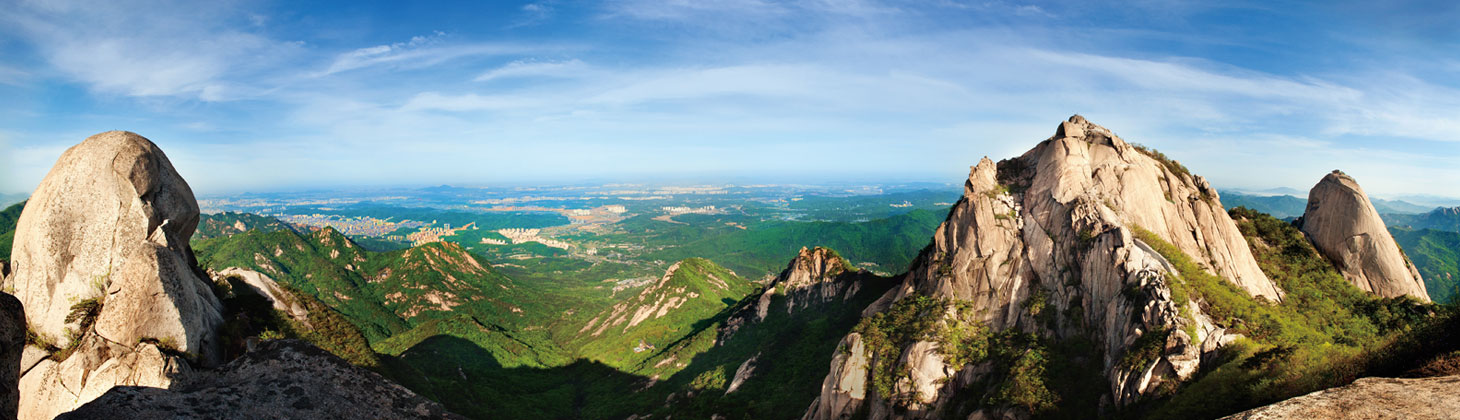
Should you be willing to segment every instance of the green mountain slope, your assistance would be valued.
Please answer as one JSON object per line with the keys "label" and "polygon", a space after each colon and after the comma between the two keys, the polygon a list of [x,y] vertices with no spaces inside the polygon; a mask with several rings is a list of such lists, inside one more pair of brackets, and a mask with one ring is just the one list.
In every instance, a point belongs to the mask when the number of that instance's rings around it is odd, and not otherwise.
{"label": "green mountain slope", "polygon": [[[783,266],[785,256],[794,254],[803,247],[818,245],[840,250],[849,261],[876,263],[875,270],[888,274],[904,271],[940,223],[946,218],[947,209],[937,211],[917,210],[891,217],[863,222],[799,222],[781,221],[747,222],[714,215],[683,215],[674,217],[692,225],[678,224],[641,217],[622,222],[626,229],[658,231],[675,244],[659,251],[650,253],[646,257],[667,261],[674,261],[695,257],[711,258],[724,266],[751,278],[759,278],[776,273]],[[736,222],[746,225],[745,229],[730,228],[730,232],[718,235],[704,235],[694,226]]]}
{"label": "green mountain slope", "polygon": [[9,261],[16,227],[21,213],[26,203],[27,202],[20,202],[6,208],[0,212],[0,261]]}
{"label": "green mountain slope", "polygon": [[1268,196],[1243,194],[1238,192],[1224,192],[1220,193],[1221,201],[1227,211],[1239,207],[1243,207],[1284,219],[1301,217],[1306,209],[1306,199],[1288,195],[1276,195]]}
{"label": "green mountain slope", "polygon": [[202,214],[199,219],[197,229],[191,239],[193,241],[229,236],[252,230],[267,232],[286,230],[292,230],[287,224],[274,218],[250,213],[228,212],[213,214]]}
{"label": "green mountain slope", "polygon": [[637,295],[624,300],[601,312],[579,330],[578,349],[582,356],[620,369],[631,370],[663,349],[706,328],[706,320],[728,309],[754,291],[754,286],[731,271],[708,260],[691,257],[670,267],[660,280],[644,289]]}
{"label": "green mountain slope", "polygon": [[[395,355],[397,340],[413,341],[425,336],[398,356],[415,374],[396,378],[412,389],[444,402],[450,409],[473,417],[513,419],[564,418],[619,419],[637,415],[667,418],[796,418],[819,392],[840,339],[859,322],[860,311],[897,282],[852,268],[838,257],[823,259],[825,270],[812,270],[822,275],[792,275],[805,272],[800,257],[768,286],[750,293],[755,287],[726,269],[704,259],[685,259],[657,282],[629,298],[621,308],[608,308],[581,329],[577,361],[539,366],[514,362],[508,354],[514,351],[531,354],[543,344],[525,340],[514,344],[501,341],[514,333],[461,318],[429,322],[376,346]],[[441,334],[424,329],[452,328],[478,332]],[[641,321],[630,326],[637,313]],[[823,256],[836,253],[820,249]]]}
{"label": "green mountain slope", "polygon": [[1460,233],[1427,229],[1419,230],[1400,228],[1390,228],[1390,232],[1423,277],[1429,296],[1437,303],[1453,303],[1460,294]]}
{"label": "green mountain slope", "polygon": [[1419,230],[1428,229],[1451,232],[1460,232],[1460,207],[1453,208],[1439,208],[1423,214],[1384,214],[1383,218],[1388,226]]}
{"label": "green mountain slope", "polygon": [[384,306],[380,293],[368,283],[363,266],[369,261],[370,255],[333,229],[327,228],[305,236],[290,230],[267,232],[252,230],[242,234],[193,242],[194,250],[201,267],[212,270],[221,270],[232,267],[254,270],[268,275],[278,282],[295,288],[320,300],[340,312],[357,325],[370,341],[374,342],[409,328],[405,320]]}
{"label": "green mountain slope", "polygon": [[639,373],[665,378],[651,389],[655,397],[667,392],[675,404],[663,407],[647,402],[637,410],[657,418],[782,418],[799,416],[819,393],[841,339],[862,321],[861,311],[895,285],[896,281],[853,268],[835,252],[824,248],[805,250],[767,287],[741,301],[724,316],[712,318],[710,327],[645,361],[640,368]]}

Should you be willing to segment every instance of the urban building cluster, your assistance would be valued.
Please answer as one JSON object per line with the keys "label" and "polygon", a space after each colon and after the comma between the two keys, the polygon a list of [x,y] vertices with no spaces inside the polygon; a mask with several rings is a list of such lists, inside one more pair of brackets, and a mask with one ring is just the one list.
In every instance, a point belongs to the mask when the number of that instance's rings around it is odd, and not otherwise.
{"label": "urban building cluster", "polygon": [[683,206],[665,207],[661,207],[661,210],[671,215],[690,214],[716,214],[717,208],[712,205],[711,206],[707,206],[695,208]]}
{"label": "urban building cluster", "polygon": [[440,242],[442,237],[455,235],[459,231],[471,229],[475,229],[475,223],[473,222],[459,228],[452,228],[450,224],[447,224],[443,227],[432,227],[424,228],[419,231],[407,235],[407,239],[412,242],[412,246],[418,246],[435,242]]}
{"label": "urban building cluster", "polygon": [[277,214],[272,216],[287,223],[317,227],[331,227],[345,235],[378,237],[383,236],[402,228],[411,228],[424,226],[423,223],[406,220],[401,222],[396,222],[368,217],[346,217],[335,215],[312,214],[308,215],[287,215]]}
{"label": "urban building cluster", "polygon": [[510,229],[500,229],[497,232],[510,240],[514,244],[520,244],[530,242],[537,242],[550,247],[565,249],[569,249],[572,245],[567,242],[540,237],[539,235],[541,229],[508,228]]}

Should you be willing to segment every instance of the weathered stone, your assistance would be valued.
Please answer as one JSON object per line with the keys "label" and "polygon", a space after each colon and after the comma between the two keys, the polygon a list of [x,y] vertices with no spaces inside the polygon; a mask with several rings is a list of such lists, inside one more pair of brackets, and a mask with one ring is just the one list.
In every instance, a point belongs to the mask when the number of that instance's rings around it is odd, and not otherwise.
{"label": "weathered stone", "polygon": [[727,395],[736,391],[747,381],[754,375],[760,355],[758,352],[757,354],[748,359],[739,366],[725,392],[726,396]]}
{"label": "weathered stone", "polygon": [[1310,192],[1306,209],[1301,222],[1301,229],[1325,257],[1332,261],[1346,279],[1361,289],[1385,297],[1409,295],[1426,302],[1431,301],[1425,285],[1416,269],[1403,254],[1364,191],[1354,179],[1340,171],[1335,170],[1318,182]]}
{"label": "weathered stone", "polygon": [[193,255],[186,241],[192,234],[198,221],[198,207],[190,189],[158,147],[148,140],[131,132],[112,131],[98,134],[67,150],[33,193],[17,223],[13,252],[15,272],[8,282],[27,309],[27,321],[33,330],[63,347],[68,345],[79,323],[65,321],[74,303],[91,298],[104,298],[102,334],[119,343],[135,343],[143,333],[157,339],[171,338],[181,351],[196,353],[208,361],[217,355],[213,329],[222,322],[218,302],[205,281],[195,272]]}
{"label": "weathered stone", "polygon": [[784,310],[787,315],[820,305],[848,301],[866,286],[864,282],[880,279],[867,271],[851,268],[850,264],[830,249],[818,247],[808,249],[803,247],[782,272],[755,298],[755,304],[733,315],[720,330],[717,342],[722,343],[746,325],[764,321],[770,314],[772,304],[777,296],[784,296]]}
{"label": "weathered stone", "polygon": [[[188,367],[180,355],[167,355],[157,349],[160,344],[209,366],[219,360],[216,330],[221,321],[221,305],[200,273],[186,239],[191,236],[198,220],[198,207],[191,191],[162,152],[146,138],[127,132],[113,131],[96,135],[65,151],[32,195],[18,220],[13,247],[14,271],[6,280],[26,309],[26,322],[38,335],[61,348],[75,348],[64,361],[38,362],[21,377],[22,399],[18,416],[25,419],[47,419],[73,408],[117,385],[165,386]],[[67,317],[90,301],[94,316]]]}
{"label": "weathered stone", "polygon": [[8,293],[0,293],[0,418],[14,418],[17,414],[21,395],[18,384],[24,368],[26,344],[26,324],[22,306],[18,299]]}
{"label": "weathered stone", "polygon": [[168,389],[145,386],[123,386],[112,388],[103,395],[71,412],[61,415],[58,419],[84,419],[107,418],[150,419],[194,418],[199,419],[320,418],[425,419],[434,418],[455,419],[460,417],[373,372],[356,366],[304,342],[295,340],[275,340],[261,343],[259,351],[249,353],[213,371],[194,372]]}
{"label": "weathered stone", "polygon": [[[1015,329],[1056,340],[1083,339],[1097,343],[1105,359],[1097,363],[1110,385],[1108,400],[1118,407],[1140,400],[1164,382],[1186,379],[1199,369],[1204,347],[1220,347],[1220,342],[1205,343],[1210,334],[1188,335],[1184,327],[1196,326],[1204,316],[1197,305],[1188,306],[1189,317],[1173,299],[1169,281],[1180,275],[1169,261],[1133,234],[1138,226],[1173,245],[1201,267],[1252,294],[1276,302],[1284,293],[1260,270],[1245,239],[1222,207],[1217,194],[1206,181],[1156,153],[1130,145],[1106,129],[1075,115],[1059,126],[1055,135],[1021,156],[996,163],[986,157],[972,167],[961,198],[903,281],[864,311],[865,317],[885,310],[903,298],[918,295],[969,302],[979,320],[992,330]],[[872,418],[932,418],[951,402],[978,399],[979,395],[958,395],[980,380],[989,370],[947,365],[929,343],[916,343],[900,351],[920,357],[903,357],[890,371],[911,373],[915,380],[899,382],[897,404],[864,391],[856,398],[832,385],[866,379],[866,369],[847,366],[857,354],[835,357],[821,396],[805,415],[808,419],[840,418],[863,409]],[[1158,332],[1167,335],[1156,358],[1126,365],[1121,358],[1141,336]],[[1003,417],[1018,413],[971,408],[976,416]],[[1033,306],[1028,304],[1036,294],[1043,303]]]}
{"label": "weathered stone", "polygon": [[1410,379],[1392,378],[1361,378],[1348,385],[1315,392],[1266,406],[1225,417],[1224,420],[1269,420],[1284,419],[1377,420],[1382,419],[1407,420],[1454,419],[1460,416],[1460,397],[1456,396],[1460,388],[1460,376]]}
{"label": "weathered stone", "polygon": [[837,352],[831,363],[832,370],[823,381],[821,394],[810,406],[802,419],[840,419],[851,418],[857,409],[866,401],[870,384],[868,380],[869,362],[866,348],[859,333],[851,333],[839,343]]}
{"label": "weathered stone", "polygon": [[35,420],[51,419],[101,395],[116,386],[168,387],[178,378],[191,371],[186,361],[179,356],[163,354],[154,344],[140,343],[131,347],[121,346],[92,334],[81,339],[75,351],[63,361],[44,360],[25,373],[21,380],[20,386],[26,397],[21,399],[20,419]]}
{"label": "weathered stone", "polygon": [[309,313],[305,306],[286,291],[275,281],[270,277],[256,271],[234,267],[230,267],[217,273],[216,277],[221,279],[234,278],[240,279],[242,283],[231,283],[234,294],[241,294],[246,293],[259,295],[269,301],[273,308],[286,314],[296,321],[308,326],[309,324],[308,317]]}

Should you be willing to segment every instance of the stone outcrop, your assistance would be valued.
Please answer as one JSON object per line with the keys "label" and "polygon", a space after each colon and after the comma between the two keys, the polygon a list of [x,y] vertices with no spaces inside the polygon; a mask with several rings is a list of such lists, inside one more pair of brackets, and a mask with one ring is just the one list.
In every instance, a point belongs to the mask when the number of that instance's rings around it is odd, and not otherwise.
{"label": "stone outcrop", "polygon": [[177,173],[164,153],[148,140],[131,132],[112,131],[95,135],[66,151],[34,192],[18,222],[12,255],[15,272],[8,281],[26,308],[29,327],[64,348],[75,336],[80,323],[65,321],[75,302],[93,298],[105,299],[98,324],[107,326],[96,331],[114,343],[134,344],[144,337],[175,340],[178,350],[208,358],[215,355],[214,329],[221,321],[219,305],[208,284],[196,270],[188,240],[198,221],[198,207],[189,186]]}
{"label": "stone outcrop", "polygon": [[[1204,356],[1236,338],[1208,320],[1194,300],[1182,307],[1172,297],[1171,281],[1179,276],[1174,266],[1135,234],[1145,229],[1185,254],[1201,268],[1264,300],[1280,301],[1284,294],[1259,268],[1238,228],[1221,206],[1217,192],[1204,180],[1157,152],[1127,143],[1108,130],[1076,115],[1060,125],[1054,135],[1021,156],[996,163],[986,158],[972,168],[962,196],[902,282],[865,310],[864,317],[886,310],[899,300],[918,295],[970,303],[977,320],[994,331],[1015,329],[1055,340],[1080,339],[1092,341],[1099,350],[1095,364],[1110,386],[1103,403],[1118,406],[1138,400],[1167,382],[1183,380],[1195,373]],[[861,339],[854,333],[842,342],[846,353],[835,356],[821,393],[804,416],[809,419],[845,418],[865,409],[871,418],[935,418],[946,412],[972,412],[974,416],[1006,416],[1008,411],[987,411],[967,387],[984,379],[988,365],[948,366],[934,342],[920,341],[902,348],[896,361],[876,361],[862,350]],[[895,403],[868,389],[869,366],[888,362],[905,375],[894,382]],[[1163,333],[1151,358],[1122,363],[1122,357],[1144,334]],[[961,315],[949,311],[944,320]]]}
{"label": "stone outcrop", "polygon": [[170,389],[143,387],[117,387],[59,419],[127,418],[132,419],[258,419],[265,418],[316,419],[455,419],[460,417],[392,382],[306,343],[294,340],[275,340],[262,343],[257,351],[251,352],[213,371],[199,372],[180,381]]}
{"label": "stone outcrop", "polygon": [[[722,343],[740,329],[750,324],[764,321],[772,310],[782,310],[788,315],[814,306],[852,300],[865,286],[865,282],[879,279],[874,275],[854,268],[833,250],[823,247],[807,248],[803,247],[782,272],[757,296],[753,297],[754,304],[740,309],[726,323],[721,329],[718,341]],[[782,306],[777,308],[772,307],[777,297],[784,297]]]}
{"label": "stone outcrop", "polygon": [[291,319],[306,326],[310,325],[308,318],[309,312],[304,304],[283,288],[268,275],[251,270],[234,267],[231,267],[218,272],[213,277],[228,281],[235,294],[254,294],[260,296],[270,302],[273,308],[288,315]]}
{"label": "stone outcrop", "polygon": [[1361,419],[1367,420],[1388,419],[1422,420],[1455,419],[1460,413],[1460,398],[1456,394],[1460,387],[1460,376],[1409,379],[1393,378],[1361,378],[1348,385],[1319,391],[1266,406],[1225,417],[1224,420],[1330,419],[1334,420]]}
{"label": "stone outcrop", "polygon": [[1340,171],[1336,170],[1321,179],[1310,192],[1306,209],[1300,223],[1300,228],[1324,256],[1334,263],[1345,278],[1360,289],[1385,297],[1408,295],[1426,302],[1431,301],[1419,272],[1401,251],[1366,194],[1354,179]]}
{"label": "stone outcrop", "polygon": [[[222,356],[218,337],[223,309],[206,274],[199,269],[188,242],[198,220],[198,206],[188,186],[158,147],[134,133],[114,131],[95,135],[66,151],[32,196],[19,219],[13,248],[13,272],[5,281],[5,288],[15,290],[25,317],[11,330],[0,316],[0,332],[35,330],[37,345],[21,347],[0,337],[0,349],[19,373],[18,419],[46,420],[88,404],[69,418],[280,418],[416,418],[449,417],[442,409],[371,373],[365,372],[304,343],[275,344],[214,371]],[[303,309],[276,284],[258,273],[241,273],[240,286],[263,295],[296,320]],[[11,314],[4,300],[0,298],[0,313]]]}
{"label": "stone outcrop", "polygon": [[6,293],[0,293],[0,418],[16,418],[21,393],[17,386],[25,363],[25,333],[26,329],[22,304],[13,296]]}
{"label": "stone outcrop", "polygon": [[190,189],[165,156],[152,142],[134,133],[115,131],[96,135],[65,151],[29,200],[18,221],[12,254],[15,272],[5,281],[24,305],[29,329],[58,348],[74,348],[64,360],[45,360],[30,368],[21,380],[20,418],[49,418],[96,397],[115,385],[168,386],[173,376],[188,369],[187,357],[207,366],[218,362],[217,327],[222,322],[221,305],[197,267],[188,241],[198,220],[198,207]]}

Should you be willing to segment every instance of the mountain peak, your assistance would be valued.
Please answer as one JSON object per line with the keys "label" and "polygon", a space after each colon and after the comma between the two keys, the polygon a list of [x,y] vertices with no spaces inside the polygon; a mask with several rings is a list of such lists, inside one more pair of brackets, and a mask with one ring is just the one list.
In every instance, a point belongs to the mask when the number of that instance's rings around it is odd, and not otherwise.
{"label": "mountain peak", "polygon": [[1398,247],[1372,203],[1356,180],[1339,170],[1334,170],[1322,178],[1310,192],[1306,209],[1301,221],[1301,230],[1308,235],[1317,249],[1337,267],[1344,277],[1360,289],[1387,297],[1410,295],[1424,301],[1430,300],[1424,284],[1418,272]]}
{"label": "mountain peak", "polygon": [[[1112,132],[1077,115],[1059,124],[1056,133],[1021,156],[995,163],[986,157],[971,169],[963,195],[899,284],[868,308],[863,316],[906,313],[907,308],[933,304],[931,315],[916,317],[922,322],[955,326],[974,321],[993,331],[1013,331],[1063,339],[1090,340],[1103,350],[1104,357],[1090,366],[1111,383],[1109,401],[1120,407],[1156,392],[1162,384],[1188,379],[1200,369],[1203,349],[1217,349],[1234,338],[1211,324],[1199,306],[1173,297],[1172,280],[1183,276],[1165,255],[1186,257],[1197,269],[1238,286],[1252,296],[1281,301],[1283,292],[1261,271],[1247,243],[1208,182],[1159,152],[1123,141]],[[941,413],[956,394],[984,392],[940,385],[984,383],[994,379],[958,363],[959,356],[924,340],[871,346],[864,340],[884,340],[885,333],[849,333],[825,380],[821,396],[805,414],[807,419],[842,418],[863,409],[884,413],[899,409],[920,413]],[[865,383],[892,372],[907,372],[906,380],[898,380],[871,397]],[[1149,356],[1138,363],[1123,363],[1137,342],[1151,342]]]}

